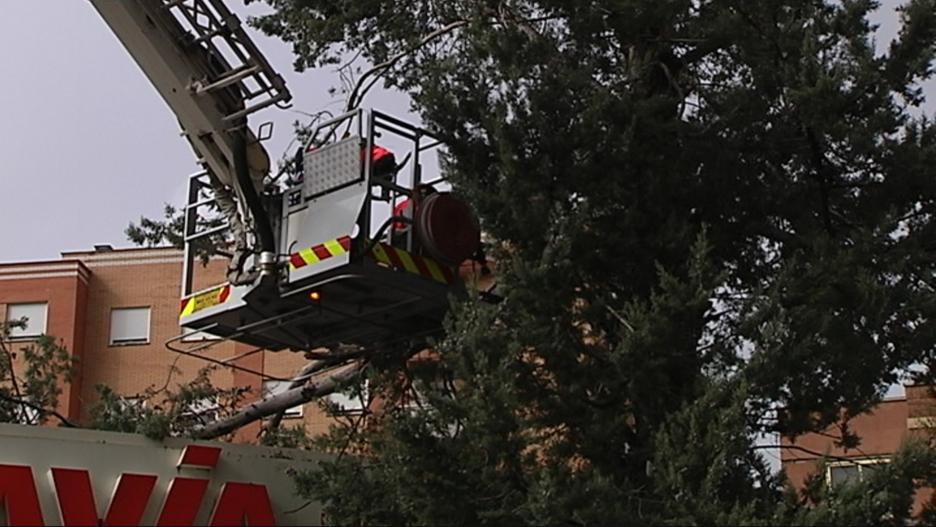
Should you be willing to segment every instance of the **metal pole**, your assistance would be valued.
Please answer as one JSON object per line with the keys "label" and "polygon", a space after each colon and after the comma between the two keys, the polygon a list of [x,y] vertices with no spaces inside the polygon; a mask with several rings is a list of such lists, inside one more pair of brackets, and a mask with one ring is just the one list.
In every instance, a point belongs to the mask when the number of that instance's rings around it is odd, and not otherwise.
{"label": "metal pole", "polygon": [[418,192],[418,188],[421,182],[421,167],[420,162],[422,133],[417,129],[413,137],[414,147],[414,152],[412,169],[411,174],[411,185],[413,190],[413,194],[411,198],[410,211],[413,221],[413,223],[407,233],[406,249],[410,252],[414,252],[414,241],[416,226],[416,209]]}
{"label": "metal pole", "polygon": [[181,296],[185,297],[192,293],[193,281],[194,257],[194,248],[191,243],[197,224],[197,211],[199,204],[199,194],[201,183],[197,180],[208,172],[200,172],[189,177],[188,199],[185,207],[184,224],[183,275]]}
{"label": "metal pole", "polygon": [[365,185],[367,189],[367,193],[365,198],[365,202],[362,213],[362,231],[365,240],[369,240],[371,235],[372,197],[373,187],[371,186],[372,154],[374,143],[374,133],[375,129],[374,114],[371,112],[367,112],[366,117],[367,119],[365,144],[364,165]]}

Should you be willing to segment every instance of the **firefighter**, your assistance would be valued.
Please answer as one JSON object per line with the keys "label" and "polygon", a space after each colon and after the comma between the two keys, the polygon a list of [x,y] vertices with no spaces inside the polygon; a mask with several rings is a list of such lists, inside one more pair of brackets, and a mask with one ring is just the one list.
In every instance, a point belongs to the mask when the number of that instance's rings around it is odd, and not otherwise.
{"label": "firefighter", "polygon": [[389,150],[379,145],[374,144],[371,150],[371,173],[374,178],[386,179],[390,180],[394,179],[399,168],[396,163],[395,155]]}

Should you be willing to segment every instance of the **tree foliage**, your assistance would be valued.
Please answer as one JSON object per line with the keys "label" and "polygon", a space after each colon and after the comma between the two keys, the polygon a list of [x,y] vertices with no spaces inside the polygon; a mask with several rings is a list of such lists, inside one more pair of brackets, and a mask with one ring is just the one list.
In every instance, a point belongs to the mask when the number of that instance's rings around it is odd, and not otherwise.
{"label": "tree foliage", "polygon": [[[172,247],[183,249],[185,242],[185,209],[180,209],[168,203],[164,205],[163,219],[155,219],[141,216],[138,223],[131,222],[125,230],[125,234],[130,241],[136,245],[146,247]],[[200,260],[205,266],[211,257],[218,254],[230,256],[227,252],[232,244],[230,237],[226,232],[220,232],[202,238],[193,240],[192,245],[194,253]],[[196,229],[200,232],[220,227],[224,224],[224,220],[218,214],[216,205],[210,204],[209,210],[202,210],[195,220],[197,224]],[[202,200],[209,194],[203,189],[199,195]]]}
{"label": "tree foliage", "polygon": [[0,423],[10,423],[36,425],[57,422],[66,426],[74,425],[56,411],[62,389],[61,384],[70,380],[73,370],[77,363],[61,343],[51,336],[41,335],[17,346],[10,337],[12,329],[25,327],[29,320],[0,321]]}
{"label": "tree foliage", "polygon": [[245,401],[250,387],[217,388],[211,381],[210,376],[215,367],[202,368],[192,380],[172,385],[171,381],[176,372],[174,366],[165,384],[161,387],[151,386],[140,393],[130,396],[121,396],[105,385],[96,386],[98,400],[90,409],[89,427],[100,430],[142,434],[153,439],[162,439],[166,437],[192,437],[201,428],[217,420],[233,414]]}
{"label": "tree foliage", "polygon": [[184,225],[185,219],[184,212],[169,204],[164,204],[164,216],[162,220],[141,217],[138,224],[131,222],[125,230],[128,239],[136,245],[149,247],[166,246],[181,248],[184,242]]}
{"label": "tree foliage", "polygon": [[[306,482],[339,523],[759,523],[801,520],[802,498],[791,499],[752,451],[758,433],[807,433],[866,411],[911,365],[932,365],[935,341],[936,127],[923,113],[920,83],[933,75],[936,49],[936,1],[910,0],[900,8],[901,29],[895,42],[878,47],[869,17],[878,4],[870,0],[507,0],[468,2],[361,0],[265,0],[273,11],[254,20],[256,27],[293,45],[298,69],[322,67],[359,54],[389,86],[405,91],[426,125],[441,135],[448,150],[445,167],[457,190],[477,208],[486,232],[496,241],[500,305],[461,304],[454,309],[432,379],[447,375],[459,389],[439,390],[429,381],[426,406],[345,437],[339,430],[325,444],[337,449],[350,440],[364,456],[347,455]],[[895,463],[889,472],[887,507],[823,516],[817,523],[904,517],[912,464]],[[858,507],[842,495],[836,506]]]}
{"label": "tree foliage", "polygon": [[173,378],[179,371],[173,364],[163,386],[151,386],[135,395],[119,395],[107,385],[97,385],[98,400],[89,407],[89,422],[75,423],[58,413],[57,409],[63,386],[68,383],[79,362],[53,335],[42,335],[20,342],[10,337],[12,329],[25,327],[27,319],[0,322],[0,422],[30,425],[57,424],[70,427],[81,426],[101,430],[142,434],[155,440],[171,436],[190,436],[209,423],[234,413],[244,403],[249,387],[218,388],[211,382],[211,375],[216,367],[207,367],[198,371],[194,378],[173,384]]}
{"label": "tree foliage", "polygon": [[932,502],[921,518],[912,518],[909,513],[914,486],[936,487],[936,458],[933,454],[931,444],[914,440],[905,444],[890,463],[876,465],[859,481],[829,489],[822,470],[807,482],[806,496],[814,506],[797,510],[788,523],[796,525],[907,525],[915,519],[922,520],[922,524],[927,524],[926,516],[933,516]]}

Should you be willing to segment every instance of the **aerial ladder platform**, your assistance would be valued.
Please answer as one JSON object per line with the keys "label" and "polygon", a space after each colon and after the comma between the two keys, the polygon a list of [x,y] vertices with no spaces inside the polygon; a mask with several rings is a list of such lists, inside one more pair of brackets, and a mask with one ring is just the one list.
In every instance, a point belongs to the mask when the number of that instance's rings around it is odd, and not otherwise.
{"label": "aerial ladder platform", "polygon": [[[185,214],[184,257],[180,321],[183,327],[271,350],[308,350],[342,344],[382,347],[439,332],[451,297],[466,291],[458,267],[480,249],[480,230],[469,206],[450,194],[443,177],[425,178],[423,166],[442,144],[431,131],[378,111],[357,109],[317,124],[297,158],[299,176],[271,182],[269,156],[247,122],[250,116],[268,107],[286,105],[292,97],[284,82],[252,42],[236,16],[219,0],[89,0],[121,41],[177,117],[204,170],[191,176]],[[198,245],[237,227],[242,227],[248,249],[243,264],[248,278],[193,291]],[[393,153],[404,162],[389,171],[376,172],[373,152],[391,138],[404,149]],[[218,206],[227,214],[226,223],[206,228],[204,219]],[[225,210],[224,191],[230,189],[237,211]]]}

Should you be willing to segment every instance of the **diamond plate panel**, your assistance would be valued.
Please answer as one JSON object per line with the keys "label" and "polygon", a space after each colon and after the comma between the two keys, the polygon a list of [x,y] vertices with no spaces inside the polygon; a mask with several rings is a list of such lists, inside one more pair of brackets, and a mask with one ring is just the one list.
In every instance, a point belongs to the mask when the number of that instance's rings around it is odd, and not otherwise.
{"label": "diamond plate panel", "polygon": [[303,162],[304,174],[304,195],[306,199],[310,199],[357,182],[363,179],[363,172],[361,154],[361,138],[353,136],[304,154]]}

